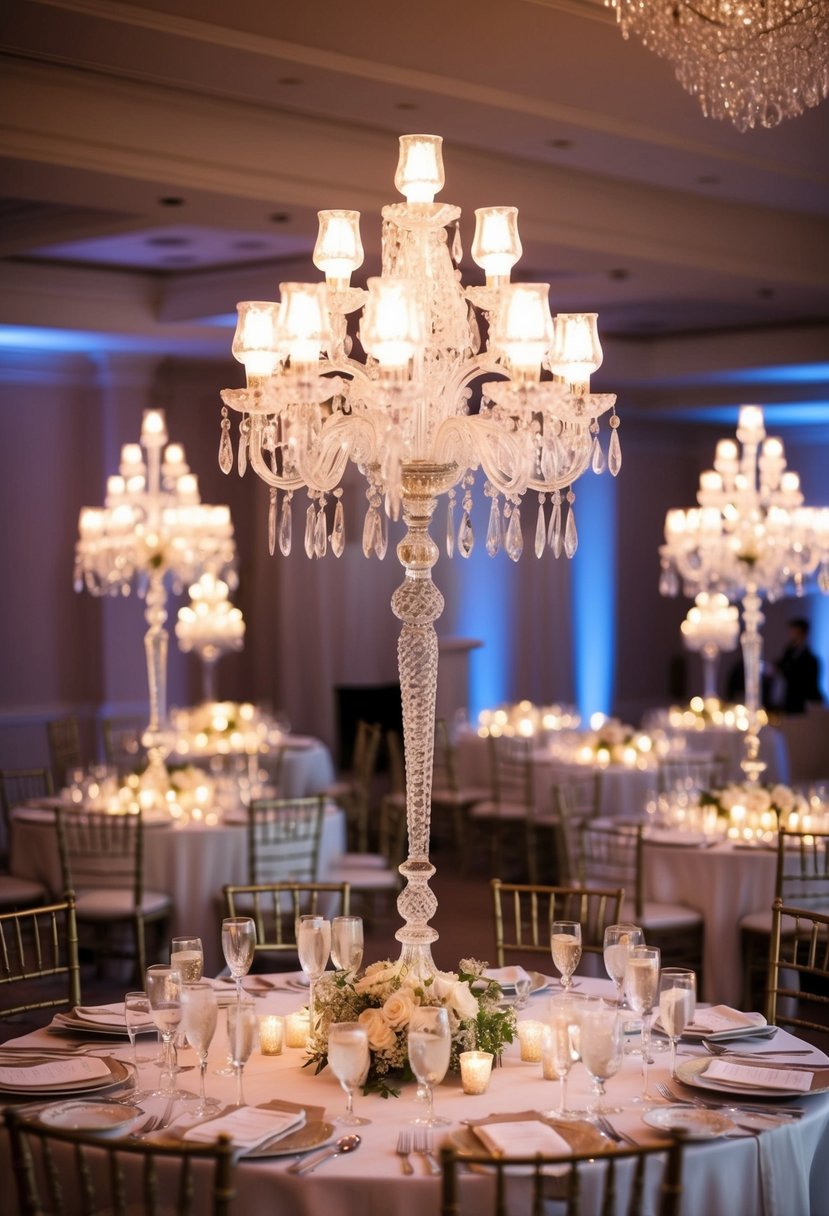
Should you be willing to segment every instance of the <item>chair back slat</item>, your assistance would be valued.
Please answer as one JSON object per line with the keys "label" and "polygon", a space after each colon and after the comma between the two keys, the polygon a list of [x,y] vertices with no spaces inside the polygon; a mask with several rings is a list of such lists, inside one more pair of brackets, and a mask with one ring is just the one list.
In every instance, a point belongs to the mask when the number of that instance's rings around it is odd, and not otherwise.
{"label": "chair back slat", "polygon": [[550,927],[554,919],[577,920],[582,925],[582,950],[588,953],[602,954],[605,927],[619,921],[624,894],[623,889],[592,889],[504,883],[501,879],[492,879],[497,965],[503,966],[508,955],[539,953],[550,956]]}
{"label": "chair back slat", "polygon": [[91,888],[124,888],[132,891],[135,905],[140,905],[143,885],[143,817],[141,813],[112,815],[102,811],[57,808],[55,813],[64,886],[79,892]]}
{"label": "chair back slat", "polygon": [[782,900],[775,899],[772,911],[772,927],[767,984],[767,1018],[771,1024],[791,1027],[797,1034],[825,1050],[829,1047],[829,914],[784,904]]}
{"label": "chair back slat", "polygon": [[248,810],[248,882],[252,884],[278,882],[313,882],[317,876],[319,851],[325,807],[323,796],[311,798],[291,799],[253,799]]}
{"label": "chair back slat", "polygon": [[328,917],[350,914],[350,888],[348,883],[284,883],[229,885],[222,887],[228,916],[251,916],[256,926],[255,952],[263,953],[282,952],[296,953],[295,923],[300,914],[319,914]]}
{"label": "chair back slat", "polygon": [[[75,1006],[81,1002],[77,931],[74,896],[70,891],[61,902],[0,914],[0,1019],[30,1011]],[[65,984],[58,992],[54,981],[65,976]]]}
{"label": "chair back slat", "polygon": [[778,834],[778,846],[775,897],[797,907],[819,910],[829,910],[829,833],[817,831],[793,831],[782,827]]}

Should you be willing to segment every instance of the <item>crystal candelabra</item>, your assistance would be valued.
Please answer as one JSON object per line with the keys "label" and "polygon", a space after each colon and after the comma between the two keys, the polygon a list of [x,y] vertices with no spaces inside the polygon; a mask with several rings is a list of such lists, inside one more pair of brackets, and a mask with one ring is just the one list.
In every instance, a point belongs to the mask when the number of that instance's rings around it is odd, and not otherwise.
{"label": "crystal candelabra", "polygon": [[660,593],[675,596],[681,588],[690,597],[701,590],[721,592],[731,600],[741,600],[743,617],[742,648],[748,721],[742,766],[748,780],[756,783],[764,767],[759,757],[762,597],[774,600],[792,592],[802,595],[807,579],[817,572],[819,590],[829,593],[829,509],[803,507],[798,474],[787,470],[781,439],[766,436],[762,408],[745,405],[740,411],[737,433],[742,452],[733,440],[718,441],[713,469],[701,474],[696,508],[668,511],[665,526],[665,543],[661,548]]}
{"label": "crystal candelabra", "polygon": [[650,51],[672,62],[679,84],[698,100],[705,116],[729,120],[742,132],[755,126],[772,127],[817,105],[829,95],[829,7],[824,0],[604,0],[614,10],[625,39],[633,32]]}
{"label": "crystal candelabra", "polygon": [[122,446],[119,474],[108,478],[104,508],[83,507],[81,511],[75,561],[75,587],[98,596],[126,596],[136,587],[145,600],[145,646],[149,691],[149,722],[143,738],[149,763],[144,787],[154,790],[161,802],[169,784],[164,760],[169,744],[166,736],[167,618],[168,581],[177,592],[207,569],[235,583],[233,531],[228,507],[201,504],[196,477],[189,471],[181,445],[168,443],[163,411],[146,410],[143,416],[140,443]]}
{"label": "crystal candelabra", "polygon": [[[246,368],[246,389],[224,391],[219,460],[225,472],[234,465],[228,407],[241,414],[236,462],[241,473],[249,463],[270,488],[269,547],[291,548],[291,496],[304,486],[308,492],[304,540],[308,556],[342,555],[345,541],[341,480],[350,460],[366,478],[368,506],[362,531],[363,554],[384,557],[388,544],[387,519],[402,516],[407,532],[396,548],[406,576],[391,600],[393,612],[403,622],[398,651],[403,713],[409,855],[400,870],[407,883],[399,899],[401,960],[425,975],[434,970],[430,945],[439,936],[428,923],[438,906],[428,883],[435,871],[428,856],[438,650],[434,625],[444,606],[430,573],[440,553],[428,530],[440,495],[448,495],[446,550],[468,556],[475,541],[470,515],[475,471],[482,468],[490,506],[487,549],[517,560],[523,548],[520,501],[527,491],[538,495],[533,547],[539,558],[547,545],[570,556],[577,546],[572,484],[589,466],[617,473],[622,462],[614,412],[606,458],[600,443],[598,417],[614,407],[614,396],[590,394],[589,380],[602,358],[594,314],[550,315],[548,283],[512,284],[509,275],[521,252],[515,207],[479,209],[471,256],[486,273],[486,285],[463,288],[458,264],[462,257],[458,207],[433,201],[444,182],[440,137],[402,136],[395,184],[406,200],[383,208],[382,275],[368,280],[367,290],[349,285],[363,258],[357,211],[322,211],[314,261],[326,283],[282,283],[280,303],[242,302],[232,352]],[[360,312],[359,338],[365,358],[353,357],[349,318]],[[462,495],[460,524],[453,519],[457,486]],[[480,384],[480,403],[472,402],[475,383]],[[480,317],[488,328],[488,342],[482,340]],[[329,495],[333,498],[333,521],[327,517]]]}
{"label": "crystal candelabra", "polygon": [[682,638],[687,650],[700,652],[703,662],[703,696],[706,702],[717,698],[717,669],[720,654],[733,651],[738,643],[739,631],[739,609],[729,603],[727,596],[720,592],[703,592],[699,593],[681,626]]}
{"label": "crystal candelabra", "polygon": [[189,589],[190,603],[179,609],[175,630],[179,645],[183,653],[196,652],[202,664],[202,702],[210,703],[216,702],[216,666],[220,657],[226,652],[242,650],[244,640],[245,625],[241,611],[230,603],[228,583],[206,570]]}

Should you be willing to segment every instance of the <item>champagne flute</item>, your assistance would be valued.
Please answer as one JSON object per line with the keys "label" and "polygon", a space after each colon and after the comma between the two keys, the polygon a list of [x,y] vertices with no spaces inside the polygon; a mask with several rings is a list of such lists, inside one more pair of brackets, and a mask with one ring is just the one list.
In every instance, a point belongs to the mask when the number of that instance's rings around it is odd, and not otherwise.
{"label": "champagne flute", "polygon": [[180,973],[183,984],[196,984],[203,978],[203,950],[201,938],[197,937],[182,936],[173,938],[171,944],[170,965]]}
{"label": "champagne flute", "polygon": [[603,955],[605,967],[609,977],[614,983],[617,989],[616,1000],[617,1006],[621,1009],[624,1004],[624,981],[628,957],[631,949],[645,944],[643,930],[634,924],[622,922],[605,927],[603,942]]}
{"label": "champagne flute", "polygon": [[126,993],[124,1005],[125,1009],[125,1024],[131,1046],[134,1071],[134,1090],[129,1096],[129,1101],[139,1101],[151,1095],[153,1091],[139,1089],[138,1084],[140,1063],[156,1063],[157,1053],[152,1056],[139,1058],[137,1052],[136,1039],[138,1031],[146,1029],[148,1016],[150,1018],[150,1008],[146,991],[131,991]]}
{"label": "champagne flute", "polygon": [[186,1096],[183,1091],[175,1089],[176,1057],[174,1039],[182,1018],[181,981],[179,973],[169,966],[156,964],[149,967],[146,973],[146,989],[150,1012],[162,1038],[161,1094],[167,1098]]}
{"label": "champagne flute", "polygon": [[567,1108],[567,1086],[569,1074],[573,1064],[578,1061],[580,1037],[577,1003],[571,999],[571,994],[565,993],[551,1000],[550,1021],[545,1031],[542,1046],[542,1060],[546,1071],[552,1068],[559,1078],[560,1090],[558,1108],[547,1112],[545,1116],[567,1121],[583,1118],[582,1113]]}
{"label": "champagne flute", "polygon": [[642,946],[631,949],[628,960],[625,978],[625,985],[628,1001],[632,1009],[641,1015],[642,1023],[642,1033],[643,1084],[640,1097],[632,1099],[633,1102],[644,1102],[650,1099],[648,1088],[648,1066],[650,1062],[650,1037],[652,1013],[657,998],[660,962],[660,949],[652,947]]}
{"label": "champagne flute", "polygon": [[408,1035],[408,1056],[410,1065],[417,1080],[426,1092],[427,1108],[425,1116],[412,1119],[413,1123],[429,1127],[448,1124],[450,1120],[435,1115],[433,1104],[433,1087],[442,1081],[448,1069],[450,1059],[451,1041],[447,1010],[442,1007],[422,1007],[414,1010],[410,1019]]}
{"label": "champagne flute", "polygon": [[370,1058],[367,1031],[357,1022],[333,1023],[329,1029],[327,1053],[328,1063],[347,1096],[346,1112],[335,1119],[337,1123],[352,1126],[364,1125],[370,1123],[369,1119],[355,1115],[353,1111],[353,1092],[356,1087],[364,1084],[370,1064]]}
{"label": "champagne flute", "polygon": [[315,1025],[315,984],[325,971],[331,948],[331,922],[321,916],[312,914],[298,916],[296,923],[296,937],[299,960],[303,972],[309,976],[309,1028],[313,1035]]}
{"label": "champagne flute", "polygon": [[187,1041],[196,1053],[199,1063],[200,1085],[199,1103],[194,1109],[193,1113],[200,1116],[213,1113],[220,1108],[220,1102],[207,1098],[205,1092],[205,1076],[209,1048],[217,1026],[218,1004],[216,994],[211,983],[207,980],[194,983],[185,983],[182,987],[183,1030]]}
{"label": "champagne flute", "polygon": [[227,1023],[230,1057],[231,1062],[236,1078],[236,1107],[245,1105],[242,1083],[243,1069],[256,1044],[257,1032],[257,1018],[253,1002],[248,1000],[229,1005],[227,1009]]}
{"label": "champagne flute", "polygon": [[676,1078],[676,1064],[677,1042],[684,1029],[693,1019],[696,1007],[696,977],[694,971],[681,968],[666,968],[661,971],[659,982],[659,1013],[662,1027],[669,1038],[671,1053],[671,1076]]}
{"label": "champagne flute", "polygon": [[581,927],[578,922],[566,921],[553,921],[551,925],[551,950],[553,963],[561,974],[561,986],[566,993],[572,985],[572,976],[580,960],[582,950],[581,937]]}
{"label": "champagne flute", "polygon": [[242,1001],[242,979],[249,971],[253,960],[256,941],[256,932],[254,920],[248,917],[228,917],[223,920],[221,938],[224,957],[236,986],[237,1004]]}
{"label": "champagne flute", "polygon": [[591,1001],[581,1016],[580,1031],[580,1051],[581,1059],[592,1079],[595,1102],[588,1107],[588,1114],[600,1116],[620,1112],[621,1107],[610,1107],[605,1104],[605,1081],[619,1072],[624,1056],[624,1026],[618,1008],[609,1006],[601,1001],[595,1002]]}
{"label": "champagne flute", "polygon": [[364,945],[363,920],[358,916],[338,916],[331,921],[331,958],[336,969],[352,973],[357,971],[362,960]]}

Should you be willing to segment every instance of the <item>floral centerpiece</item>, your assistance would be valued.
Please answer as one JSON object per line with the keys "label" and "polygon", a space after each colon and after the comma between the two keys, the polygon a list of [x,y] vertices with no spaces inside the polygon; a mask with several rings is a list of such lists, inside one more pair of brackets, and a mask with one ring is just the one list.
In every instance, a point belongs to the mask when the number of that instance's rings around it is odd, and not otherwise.
{"label": "floral centerpiece", "polygon": [[772,840],[780,826],[795,831],[818,827],[819,816],[804,795],[783,784],[754,785],[747,783],[732,783],[726,786],[700,792],[699,805],[715,808],[719,818],[728,822],[728,835],[737,839]]}
{"label": "floral centerpiece", "polygon": [[309,1041],[308,1065],[315,1064],[317,1073],[326,1065],[329,1027],[336,1022],[357,1021],[367,1029],[371,1062],[364,1090],[386,1097],[399,1095],[398,1083],[415,1080],[408,1064],[407,1035],[412,1012],[420,1006],[443,1006],[448,1012],[452,1043],[449,1069],[459,1070],[459,1053],[469,1050],[485,1050],[498,1057],[505,1045],[512,1042],[517,1028],[514,1010],[499,1007],[503,993],[499,983],[484,976],[486,964],[470,959],[461,960],[458,972],[439,972],[423,980],[398,961],[379,961],[368,966],[362,975],[340,971],[326,973],[315,985],[315,1025]]}
{"label": "floral centerpiece", "polygon": [[614,718],[607,718],[588,732],[575,736],[577,743],[574,759],[577,763],[605,765],[612,763],[639,768],[649,767],[656,762],[654,740],[648,735]]}
{"label": "floral centerpiece", "polygon": [[[748,729],[748,710],[743,704],[728,704],[716,698],[693,697],[687,706],[672,706],[668,712],[669,725],[673,728],[703,730],[708,726],[713,726],[744,731]],[[762,709],[758,709],[758,726],[766,725],[768,720],[767,713]]]}

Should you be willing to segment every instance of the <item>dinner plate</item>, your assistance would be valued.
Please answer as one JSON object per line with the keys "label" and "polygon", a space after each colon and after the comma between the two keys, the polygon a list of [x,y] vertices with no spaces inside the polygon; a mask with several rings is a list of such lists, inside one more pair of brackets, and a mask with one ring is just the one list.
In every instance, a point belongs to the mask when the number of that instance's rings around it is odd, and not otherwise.
{"label": "dinner plate", "polygon": [[[75,1080],[57,1084],[46,1085],[24,1084],[14,1085],[0,1084],[0,1093],[5,1094],[45,1095],[54,1094],[74,1095],[90,1092],[100,1092],[123,1083],[131,1073],[128,1066],[115,1058],[107,1057],[96,1057],[103,1060],[109,1070],[109,1076],[92,1077],[82,1081]],[[54,1062],[52,1057],[48,1062]]]}
{"label": "dinner plate", "polygon": [[[101,1036],[127,1039],[128,1037],[125,1024],[119,1028],[114,1024],[110,1025],[89,1021],[66,1014],[55,1014],[52,1022],[48,1028],[52,1033],[76,1032],[91,1036]],[[143,1034],[155,1031],[155,1027],[147,1027],[147,1030],[141,1029],[136,1033]]]}
{"label": "dinner plate", "polygon": [[[544,990],[553,983],[553,978],[534,971],[527,972],[531,982],[530,991],[530,995]],[[504,995],[515,995],[515,985],[509,982],[503,983],[494,976],[486,974],[486,978],[493,979],[500,983]]]}
{"label": "dinner plate", "polygon": [[[793,1097],[802,1098],[808,1094],[829,1092],[829,1069],[815,1069],[811,1090],[789,1089],[733,1084],[706,1077],[704,1071],[712,1062],[712,1058],[697,1058],[679,1063],[677,1069],[677,1078],[684,1084],[693,1088],[722,1093],[745,1100],[764,1098],[782,1100]],[[777,1070],[782,1070],[784,1066],[776,1065]],[[759,1063],[754,1067],[763,1067]]]}
{"label": "dinner plate", "polygon": [[253,1159],[302,1154],[324,1145],[332,1139],[335,1129],[333,1124],[325,1121],[312,1121],[288,1134],[260,1145],[242,1155],[242,1159]]}
{"label": "dinner plate", "polygon": [[146,1117],[146,1112],[142,1108],[108,1100],[79,1100],[58,1103],[43,1110],[38,1117],[40,1122],[50,1127],[83,1131],[106,1136],[114,1136],[122,1134],[130,1129],[140,1120]]}
{"label": "dinner plate", "polygon": [[716,1138],[734,1131],[736,1126],[729,1118],[720,1112],[682,1105],[672,1105],[653,1108],[643,1113],[642,1118],[645,1123],[656,1129],[671,1132],[681,1132],[687,1139],[700,1140]]}

